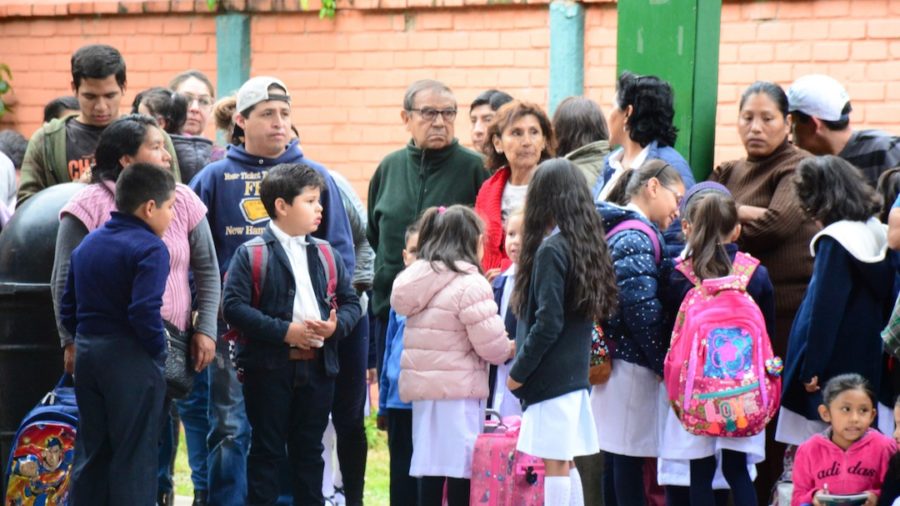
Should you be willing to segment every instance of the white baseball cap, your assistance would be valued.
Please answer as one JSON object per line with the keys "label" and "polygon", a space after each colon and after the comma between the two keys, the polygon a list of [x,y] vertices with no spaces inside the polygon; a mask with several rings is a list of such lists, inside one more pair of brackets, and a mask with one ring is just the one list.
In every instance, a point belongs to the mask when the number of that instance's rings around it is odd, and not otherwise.
{"label": "white baseball cap", "polygon": [[[236,111],[242,112],[255,105],[261,102],[269,100],[279,100],[290,103],[290,96],[286,85],[280,80],[276,78],[267,76],[261,76],[252,78],[245,82],[238,91],[236,97]],[[284,94],[269,93],[269,88],[273,85],[278,86],[284,90]]]}
{"label": "white baseball cap", "polygon": [[810,74],[797,79],[790,87],[787,93],[789,104],[789,111],[799,111],[809,116],[818,118],[827,121],[837,121],[845,119],[841,113],[850,99],[849,95],[841,84],[830,76],[819,74]]}

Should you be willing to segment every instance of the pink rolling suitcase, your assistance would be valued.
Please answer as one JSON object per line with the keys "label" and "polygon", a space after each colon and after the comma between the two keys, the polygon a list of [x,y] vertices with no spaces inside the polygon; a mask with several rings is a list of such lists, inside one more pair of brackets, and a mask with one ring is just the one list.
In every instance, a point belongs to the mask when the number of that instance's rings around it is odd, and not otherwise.
{"label": "pink rolling suitcase", "polygon": [[[519,434],[520,418],[516,416],[504,418],[500,423],[490,421],[485,424],[485,432],[477,437],[473,457],[470,502],[470,506],[542,506],[544,495],[544,465],[542,459],[525,454],[515,449]],[[489,411],[490,415],[500,418],[498,414]]]}

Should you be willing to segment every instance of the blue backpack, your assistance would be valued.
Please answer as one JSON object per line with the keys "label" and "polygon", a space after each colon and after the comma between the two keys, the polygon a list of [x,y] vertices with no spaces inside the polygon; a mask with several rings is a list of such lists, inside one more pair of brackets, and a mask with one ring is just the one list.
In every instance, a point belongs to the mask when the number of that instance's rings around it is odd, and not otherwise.
{"label": "blue backpack", "polygon": [[78,421],[78,409],[76,403],[72,375],[65,374],[54,389],[48,393],[24,418],[15,436],[6,470],[5,506],[42,505],[65,506],[68,502],[70,479]]}

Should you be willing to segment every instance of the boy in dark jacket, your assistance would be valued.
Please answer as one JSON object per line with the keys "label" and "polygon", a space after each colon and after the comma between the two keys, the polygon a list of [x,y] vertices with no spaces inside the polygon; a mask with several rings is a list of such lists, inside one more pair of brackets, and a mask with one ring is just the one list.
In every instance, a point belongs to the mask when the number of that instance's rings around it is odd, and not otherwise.
{"label": "boy in dark jacket", "polygon": [[[243,393],[252,436],[247,466],[248,504],[275,504],[280,491],[279,466],[284,464],[286,447],[292,470],[293,499],[295,504],[324,504],[322,493],[323,462],[322,441],[332,403],[335,377],[338,372],[337,342],[350,334],[361,314],[358,297],[351,285],[351,276],[339,254],[323,241],[311,237],[323,218],[319,197],[325,183],[318,171],[304,164],[282,164],[271,169],[260,184],[261,200],[271,220],[263,235],[240,246],[233,257],[224,288],[223,314],[227,322],[241,333],[237,350],[237,365],[243,372]],[[327,286],[331,276],[336,278],[335,294],[330,294]],[[334,256],[331,261],[320,261],[322,250]],[[329,301],[332,295],[336,298],[337,309]]]}
{"label": "boy in dark jacket", "polygon": [[77,348],[75,370],[78,379],[75,390],[80,416],[73,470],[71,503],[96,505],[153,504],[156,495],[157,447],[166,389],[163,370],[166,354],[166,336],[160,312],[165,285],[169,272],[169,253],[161,238],[172,220],[175,182],[170,171],[152,165],[137,164],[124,169],[116,184],[116,211],[107,223],[87,236],[74,251],[60,308],[61,322],[75,338]]}

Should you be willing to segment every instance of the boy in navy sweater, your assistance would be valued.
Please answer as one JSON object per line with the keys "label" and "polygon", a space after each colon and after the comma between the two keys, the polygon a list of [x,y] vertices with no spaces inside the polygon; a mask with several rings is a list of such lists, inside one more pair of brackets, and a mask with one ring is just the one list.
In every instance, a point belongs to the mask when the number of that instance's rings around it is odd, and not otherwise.
{"label": "boy in navy sweater", "polygon": [[[309,165],[288,163],[273,167],[261,182],[259,191],[262,202],[271,220],[262,235],[240,246],[233,256],[224,287],[223,314],[226,321],[241,333],[237,348],[237,365],[243,372],[243,391],[247,415],[252,429],[250,451],[247,462],[248,505],[275,505],[280,491],[280,466],[290,460],[294,504],[322,505],[323,451],[322,439],[332,404],[335,377],[338,372],[337,342],[351,333],[361,315],[359,300],[351,284],[351,275],[338,253],[326,243],[312,237],[322,220],[322,206],[319,201],[325,183],[322,175]],[[320,259],[321,247],[333,254],[332,266]],[[332,295],[327,288],[329,276],[337,281]],[[333,295],[337,303],[336,310],[329,299]],[[260,273],[254,281],[254,268]]]}
{"label": "boy in navy sweater", "polygon": [[169,272],[169,253],[161,238],[172,220],[175,182],[171,172],[153,165],[137,164],[125,168],[116,182],[116,211],[106,224],[88,235],[74,251],[60,308],[61,322],[76,339],[75,390],[80,416],[73,468],[71,505],[90,505],[153,504],[156,496],[157,450],[166,387],[163,372],[166,354],[166,336],[160,312],[165,285]]}

